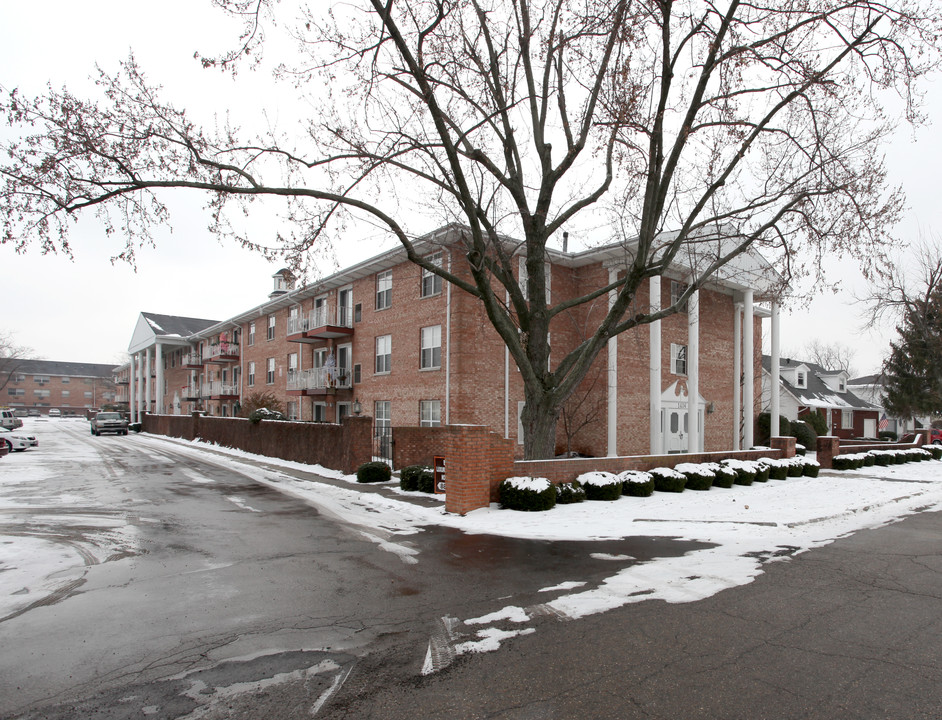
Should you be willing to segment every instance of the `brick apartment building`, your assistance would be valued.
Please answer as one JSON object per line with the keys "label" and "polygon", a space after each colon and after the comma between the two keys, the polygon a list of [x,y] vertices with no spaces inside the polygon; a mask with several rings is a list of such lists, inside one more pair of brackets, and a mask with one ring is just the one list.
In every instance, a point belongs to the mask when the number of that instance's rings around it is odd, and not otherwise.
{"label": "brick apartment building", "polygon": [[23,359],[5,369],[10,376],[4,388],[1,404],[26,413],[33,411],[46,416],[53,409],[60,410],[63,415],[77,414],[84,415],[86,411],[99,408],[103,405],[116,403],[117,387],[113,378],[115,365]]}
{"label": "brick apartment building", "polygon": [[[504,345],[487,320],[480,303],[460,289],[408,262],[403,249],[394,249],[298,289],[287,271],[276,273],[274,289],[266,302],[221,321],[141,313],[129,346],[132,361],[118,370],[119,383],[127,386],[133,416],[141,411],[178,414],[201,410],[215,416],[237,415],[242,401],[254,392],[270,391],[283,401],[291,420],[337,422],[360,408],[380,427],[462,424],[483,425],[522,444],[518,419],[524,400],[522,380]],[[557,445],[595,456],[704,449],[719,450],[751,445],[753,419],[761,389],[761,318],[773,317],[773,335],[777,338],[777,310],[758,307],[753,298],[762,298],[773,270],[759,256],[749,255],[694,296],[687,311],[613,337],[571,402],[569,415],[591,420],[568,439],[560,423]],[[625,264],[625,247],[614,245],[577,253],[549,251],[548,290],[553,301],[608,284]],[[604,297],[597,305],[557,315],[551,325],[550,345],[561,355],[579,343],[605,312]],[[416,241],[422,252],[458,273],[464,252],[456,240],[461,228],[449,225]],[[636,299],[637,307],[666,306],[684,290],[685,269],[680,266],[644,286]]]}

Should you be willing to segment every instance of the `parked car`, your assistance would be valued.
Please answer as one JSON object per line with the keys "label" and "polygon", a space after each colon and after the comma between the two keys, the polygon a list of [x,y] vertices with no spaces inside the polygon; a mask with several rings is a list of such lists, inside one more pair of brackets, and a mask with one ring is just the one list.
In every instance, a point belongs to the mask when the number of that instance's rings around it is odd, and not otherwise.
{"label": "parked car", "polygon": [[17,417],[14,410],[10,409],[0,409],[0,427],[13,430],[17,428],[22,427],[23,423],[21,419]]}
{"label": "parked car", "polygon": [[129,422],[120,412],[100,412],[95,415],[90,422],[91,435],[99,436],[104,432],[112,432],[124,435],[128,435],[128,430]]}
{"label": "parked car", "polygon": [[34,447],[38,446],[38,441],[35,436],[25,434],[4,428],[0,428],[0,441],[4,441],[9,451],[23,451],[30,447]]}
{"label": "parked car", "polygon": [[930,438],[929,443],[937,445],[942,445],[942,429],[934,428],[930,428]]}
{"label": "parked car", "polygon": [[61,412],[58,408],[54,408],[49,410],[49,412],[48,416],[51,418],[56,417],[56,418],[61,417]]}

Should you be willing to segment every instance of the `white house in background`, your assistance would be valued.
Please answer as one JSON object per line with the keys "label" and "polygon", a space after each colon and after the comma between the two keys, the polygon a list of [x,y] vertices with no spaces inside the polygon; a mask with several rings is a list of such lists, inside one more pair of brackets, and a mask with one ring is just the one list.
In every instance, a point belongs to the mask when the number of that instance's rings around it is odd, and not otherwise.
{"label": "white house in background", "polygon": [[[877,438],[879,430],[880,409],[850,390],[848,373],[843,370],[829,370],[813,363],[784,358],[779,361],[779,413],[791,421],[804,419],[811,413],[816,413],[824,417],[832,435],[844,438]],[[763,355],[762,400],[763,411],[770,412],[772,404],[772,361],[770,356]]]}
{"label": "white house in background", "polygon": [[854,378],[848,381],[848,386],[854,394],[880,409],[880,430],[884,430],[897,433],[898,437],[930,426],[931,419],[927,416],[921,417],[898,418],[887,413],[883,405],[885,396],[885,378],[881,373]]}

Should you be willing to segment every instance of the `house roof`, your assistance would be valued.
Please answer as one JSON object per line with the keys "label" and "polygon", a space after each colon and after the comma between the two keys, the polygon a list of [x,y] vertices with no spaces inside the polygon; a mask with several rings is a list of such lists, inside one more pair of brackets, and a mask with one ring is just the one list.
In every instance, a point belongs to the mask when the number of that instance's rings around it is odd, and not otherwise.
{"label": "house roof", "polygon": [[25,375],[40,375],[111,379],[115,364],[106,364],[23,359],[17,362],[14,372]]}
{"label": "house roof", "polygon": [[185,338],[198,333],[218,323],[218,320],[201,319],[142,312],[141,315],[152,329],[155,335],[165,337],[169,336]]}
{"label": "house roof", "polygon": [[[781,359],[779,366],[783,369],[804,366],[808,368],[808,373],[806,377],[806,388],[801,388],[794,385],[782,375],[780,379],[781,385],[798,401],[799,405],[812,408],[843,409],[878,410],[878,408],[865,401],[849,390],[838,392],[827,386],[822,377],[831,377],[839,375],[841,371],[828,370],[815,363],[790,359]],[[771,357],[763,354],[762,361],[764,372],[771,373]]]}
{"label": "house roof", "polygon": [[857,386],[877,385],[881,385],[885,383],[885,379],[883,373],[877,373],[848,380],[848,385]]}

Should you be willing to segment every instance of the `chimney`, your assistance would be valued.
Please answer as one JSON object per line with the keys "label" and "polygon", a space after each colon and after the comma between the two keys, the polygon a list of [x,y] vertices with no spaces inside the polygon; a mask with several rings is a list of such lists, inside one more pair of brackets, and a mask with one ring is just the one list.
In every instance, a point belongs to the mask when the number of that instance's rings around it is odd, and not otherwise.
{"label": "chimney", "polygon": [[562,249],[564,253],[569,251],[568,250],[568,238],[569,234],[568,231],[564,231],[563,234],[563,245]]}

